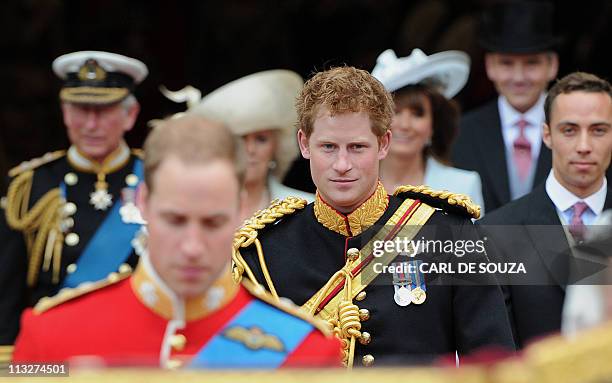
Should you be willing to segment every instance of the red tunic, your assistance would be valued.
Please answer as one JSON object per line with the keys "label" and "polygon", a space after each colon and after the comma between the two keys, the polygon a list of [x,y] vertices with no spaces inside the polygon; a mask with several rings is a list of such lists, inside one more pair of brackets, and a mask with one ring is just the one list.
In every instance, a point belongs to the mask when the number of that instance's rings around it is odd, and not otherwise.
{"label": "red tunic", "polygon": [[[78,356],[99,356],[99,361],[107,365],[158,365],[176,368],[186,362],[195,354],[235,316],[248,303],[257,298],[242,286],[219,308],[199,318],[193,319],[186,313],[186,322],[172,315],[165,317],[152,309],[151,300],[146,304],[133,276],[127,279],[63,303],[40,314],[29,308],[22,317],[21,332],[18,337],[13,357],[15,362],[66,361]],[[287,357],[281,366],[340,366],[340,348],[338,339],[327,336],[313,326],[313,329]],[[265,321],[264,317],[256,321]]]}

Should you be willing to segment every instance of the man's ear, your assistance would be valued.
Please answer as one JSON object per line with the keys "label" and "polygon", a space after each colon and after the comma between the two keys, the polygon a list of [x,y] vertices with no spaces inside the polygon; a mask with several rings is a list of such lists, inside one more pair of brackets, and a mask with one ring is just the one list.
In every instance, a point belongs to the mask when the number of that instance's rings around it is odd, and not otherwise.
{"label": "man's ear", "polygon": [[148,203],[147,203],[149,196],[149,191],[145,183],[141,182],[138,187],[136,193],[136,204],[139,209],[144,220],[147,220],[148,208]]}
{"label": "man's ear", "polygon": [[542,139],[545,144],[548,148],[552,150],[551,127],[547,123],[543,123],[542,128]]}
{"label": "man's ear", "polygon": [[392,136],[392,133],[390,129],[388,129],[383,136],[382,136],[377,140],[379,141],[378,158],[380,160],[384,159],[387,155],[389,150],[390,145]]}
{"label": "man's ear", "polygon": [[306,159],[310,159],[310,153],[309,142],[308,138],[301,128],[299,129],[297,133],[297,137],[299,146],[302,156]]}
{"label": "man's ear", "polygon": [[550,64],[548,74],[548,80],[551,81],[555,79],[558,73],[559,63],[558,54],[555,52],[551,52],[550,55],[549,60],[550,58]]}
{"label": "man's ear", "polygon": [[124,128],[124,132],[130,131],[134,126],[140,111],[140,105],[136,100],[130,107],[126,112],[127,113],[127,117],[125,121]]}
{"label": "man's ear", "polygon": [[497,77],[496,76],[497,72],[496,71],[496,57],[494,53],[485,53],[485,67],[487,76],[489,80],[493,82],[495,81]]}

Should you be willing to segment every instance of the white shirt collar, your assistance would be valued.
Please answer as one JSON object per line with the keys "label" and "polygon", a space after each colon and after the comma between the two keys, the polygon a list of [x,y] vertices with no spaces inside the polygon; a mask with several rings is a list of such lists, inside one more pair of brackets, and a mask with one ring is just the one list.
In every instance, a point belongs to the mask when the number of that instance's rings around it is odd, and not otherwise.
{"label": "white shirt collar", "polygon": [[604,176],[602,187],[597,191],[586,198],[581,198],[572,193],[559,183],[554,174],[552,168],[546,180],[545,188],[548,195],[556,207],[563,213],[577,202],[584,201],[592,212],[598,217],[602,212],[604,207],[607,191],[607,180]]}
{"label": "white shirt collar", "polygon": [[534,126],[540,128],[544,120],[544,109],[545,93],[542,93],[535,104],[525,113],[521,113],[511,106],[507,99],[503,96],[499,96],[498,103],[502,126],[514,126],[521,117],[529,123],[528,127]]}

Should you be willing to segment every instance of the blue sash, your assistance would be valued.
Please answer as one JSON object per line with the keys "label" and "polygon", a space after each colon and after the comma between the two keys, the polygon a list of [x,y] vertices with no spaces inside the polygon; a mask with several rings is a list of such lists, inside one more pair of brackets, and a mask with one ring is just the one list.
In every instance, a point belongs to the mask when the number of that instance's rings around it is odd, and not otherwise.
{"label": "blue sash", "polygon": [[[268,369],[280,367],[287,358],[303,341],[309,333],[313,330],[313,326],[307,322],[263,302],[255,299],[248,304],[216,335],[194,356],[190,364],[190,368],[264,368]],[[264,335],[279,340],[282,345],[282,351],[265,348],[254,349],[247,347],[245,343],[227,336],[228,332],[238,329],[242,330],[255,328],[261,329]]]}
{"label": "blue sash", "polygon": [[[75,287],[84,282],[101,280],[107,277],[109,273],[117,271],[120,265],[125,262],[132,252],[131,241],[142,225],[124,223],[119,213],[122,204],[120,200],[117,200],[103,222],[87,245],[76,263],[77,267],[75,272],[67,275],[60,287]],[[141,159],[135,159],[132,173],[143,180],[143,165]],[[129,187],[135,189],[138,185]],[[59,189],[64,189],[63,184]]]}

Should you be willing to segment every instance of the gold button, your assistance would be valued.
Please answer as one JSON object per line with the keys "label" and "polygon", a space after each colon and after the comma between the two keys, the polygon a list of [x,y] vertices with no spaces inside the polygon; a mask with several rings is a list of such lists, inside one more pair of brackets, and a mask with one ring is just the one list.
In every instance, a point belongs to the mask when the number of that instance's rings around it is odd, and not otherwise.
{"label": "gold button", "polygon": [[370,333],[366,332],[362,332],[361,335],[358,340],[359,340],[360,344],[364,345],[368,345],[371,341],[371,337]]}
{"label": "gold button", "polygon": [[128,264],[124,263],[120,265],[119,269],[118,269],[121,274],[129,273],[132,271],[132,267]]}
{"label": "gold button", "polygon": [[171,359],[167,361],[166,366],[169,369],[176,369],[180,368],[183,364],[183,362],[179,360],[173,359]]}
{"label": "gold button", "polygon": [[366,298],[366,294],[367,295],[365,291],[360,291],[362,292],[358,293],[356,297],[354,298],[358,301],[362,301]]}
{"label": "gold button", "polygon": [[60,229],[64,232],[66,232],[71,229],[74,225],[74,219],[70,217],[69,217],[62,219],[62,221],[60,223]]}
{"label": "gold button", "polygon": [[348,248],[347,255],[348,259],[352,260],[352,261],[356,260],[359,256],[360,254],[359,249],[355,248],[350,248],[349,250]]}
{"label": "gold button", "polygon": [[368,354],[362,357],[362,362],[363,366],[368,367],[372,366],[374,362],[374,358],[372,355]]}
{"label": "gold button", "polygon": [[75,214],[77,210],[77,205],[72,202],[67,202],[64,206],[64,213],[67,217],[68,216]]}
{"label": "gold button", "polygon": [[370,313],[368,309],[362,308],[363,309],[359,309],[359,317],[360,321],[367,321],[370,317]]}
{"label": "gold button", "polygon": [[170,339],[170,344],[173,349],[177,351],[181,351],[184,349],[186,342],[186,338],[184,335],[180,334],[174,334]]}
{"label": "gold button", "polygon": [[69,265],[68,265],[66,270],[68,274],[70,274],[74,273],[77,269],[77,265],[73,263]]}
{"label": "gold button", "polygon": [[138,184],[139,180],[138,176],[137,176],[134,174],[130,174],[125,177],[125,181],[128,186],[135,186]]}
{"label": "gold button", "polygon": [[70,233],[66,235],[65,239],[65,243],[69,246],[75,246],[79,243],[80,239],[77,233]]}
{"label": "gold button", "polygon": [[75,173],[71,172],[67,173],[66,173],[64,177],[64,181],[67,185],[71,186],[76,185],[78,181],[78,177]]}

